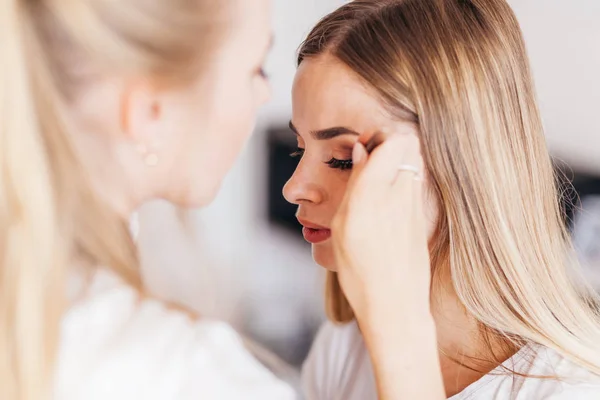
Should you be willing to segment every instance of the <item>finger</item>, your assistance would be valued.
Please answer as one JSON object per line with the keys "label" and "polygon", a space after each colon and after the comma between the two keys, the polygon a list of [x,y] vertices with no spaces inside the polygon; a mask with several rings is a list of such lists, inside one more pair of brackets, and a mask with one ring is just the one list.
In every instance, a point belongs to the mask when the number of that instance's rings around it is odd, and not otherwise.
{"label": "finger", "polygon": [[372,153],[374,149],[384,142],[387,137],[383,132],[377,132],[369,138],[364,144],[366,150],[368,154]]}
{"label": "finger", "polygon": [[392,187],[391,194],[394,204],[403,204],[400,208],[410,215],[408,215],[415,238],[426,238],[426,221],[423,209],[423,196],[425,188],[424,184],[425,180],[425,169],[424,160],[422,156],[420,142],[417,136],[415,135],[408,139],[402,159],[402,164],[415,166],[420,172],[420,177],[409,171],[400,171]]}
{"label": "finger", "polygon": [[367,151],[365,147],[362,143],[358,142],[354,144],[352,155],[353,165],[353,169],[356,167],[358,171],[363,168],[366,163],[368,156]]}
{"label": "finger", "polygon": [[367,162],[367,159],[374,149],[384,142],[389,135],[381,131],[363,133],[359,138],[353,149],[353,167],[351,175],[348,181],[345,198],[343,203],[347,202],[353,193],[353,189],[363,170]]}
{"label": "finger", "polygon": [[422,182],[424,175],[424,164],[420,149],[420,143],[417,135],[407,135],[405,138],[403,152],[398,161],[397,168],[397,173],[392,186],[392,190],[395,196],[408,196],[412,198],[418,195],[413,189],[422,187]]}
{"label": "finger", "polygon": [[367,153],[370,154],[374,147],[375,147],[385,140],[388,134],[383,132],[385,130],[379,130],[377,131],[368,131],[363,133],[358,137],[358,141],[364,145],[367,149]]}
{"label": "finger", "polygon": [[426,225],[427,221],[425,216],[424,209],[423,191],[427,189],[424,188],[423,180],[413,180],[413,190],[412,219],[413,223],[414,235],[416,238],[420,238],[426,241],[428,240],[427,235],[427,230]]}
{"label": "finger", "polygon": [[353,166],[349,179],[347,183],[346,190],[337,212],[332,221],[332,228],[341,224],[342,220],[347,214],[348,202],[354,192],[355,183],[365,166],[367,161],[368,155],[365,148],[359,140],[354,146],[352,154]]}
{"label": "finger", "polygon": [[353,164],[351,174],[348,180],[346,188],[346,193],[351,192],[354,186],[356,181],[360,175],[365,166],[367,162],[368,156],[367,152],[365,148],[361,142],[357,142],[354,146],[352,154],[352,158]]}
{"label": "finger", "polygon": [[379,185],[383,188],[389,189],[395,181],[398,174],[398,167],[401,163],[409,135],[393,135],[375,149],[370,156],[368,161],[361,174],[361,184],[372,186]]}

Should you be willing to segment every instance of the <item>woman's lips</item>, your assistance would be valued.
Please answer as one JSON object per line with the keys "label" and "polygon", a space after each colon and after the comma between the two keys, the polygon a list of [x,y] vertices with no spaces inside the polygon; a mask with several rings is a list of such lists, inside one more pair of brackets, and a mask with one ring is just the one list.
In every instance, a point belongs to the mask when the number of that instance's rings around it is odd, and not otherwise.
{"label": "woman's lips", "polygon": [[301,225],[303,225],[303,230],[302,230],[305,240],[313,244],[316,244],[325,241],[331,237],[331,230],[322,226],[318,225],[302,219],[298,218]]}
{"label": "woman's lips", "polygon": [[305,240],[310,243],[315,244],[323,242],[327,240],[331,237],[331,231],[328,229],[316,229],[305,227],[302,230]]}

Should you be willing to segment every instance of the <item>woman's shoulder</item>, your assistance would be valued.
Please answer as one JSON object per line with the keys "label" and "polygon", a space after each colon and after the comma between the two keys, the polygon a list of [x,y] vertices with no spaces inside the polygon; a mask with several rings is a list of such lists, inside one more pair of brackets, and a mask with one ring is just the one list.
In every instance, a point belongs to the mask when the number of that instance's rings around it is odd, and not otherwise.
{"label": "woman's shoulder", "polygon": [[[600,399],[600,377],[594,374],[587,369],[566,358],[555,350],[536,344],[529,344],[491,373],[471,385],[451,399],[508,398],[513,398],[517,400],[593,400]],[[516,374],[506,372],[515,370]]]}
{"label": "woman's shoulder", "polygon": [[558,378],[556,379],[541,379],[531,378],[527,379],[523,386],[523,392],[540,395],[546,395],[537,398],[560,399],[579,399],[583,400],[592,399],[600,399],[600,376],[592,372],[588,369],[563,356],[554,350],[543,346],[534,346],[531,352],[532,358],[528,374],[532,376],[549,376]]}
{"label": "woman's shoulder", "polygon": [[183,399],[203,397],[207,398],[240,399],[294,399],[294,394],[288,386],[278,380],[247,352],[239,335],[227,324],[215,321],[197,321],[183,313],[172,310],[159,301],[140,298],[137,292],[109,274],[95,280],[89,292],[73,304],[63,319],[57,365],[57,399],[127,399],[131,398],[162,399],[172,398]]}
{"label": "woman's shoulder", "polygon": [[317,334],[308,357],[304,365],[304,372],[308,369],[313,369],[320,370],[327,369],[327,371],[316,371],[319,372],[327,372],[338,371],[344,368],[352,358],[354,358],[361,353],[364,348],[364,344],[357,324],[354,322],[343,324],[337,324],[327,321],[322,325]]}
{"label": "woman's shoulder", "polygon": [[313,349],[320,350],[326,350],[320,353],[330,359],[348,355],[353,349],[362,348],[364,345],[362,337],[357,323],[354,321],[342,324],[326,321],[320,328],[313,345]]}
{"label": "woman's shoulder", "polygon": [[356,321],[345,324],[335,324],[327,321],[319,330],[308,357],[304,364],[302,372],[303,388],[309,399],[351,399],[355,398],[368,399],[374,388],[374,379],[369,357]]}

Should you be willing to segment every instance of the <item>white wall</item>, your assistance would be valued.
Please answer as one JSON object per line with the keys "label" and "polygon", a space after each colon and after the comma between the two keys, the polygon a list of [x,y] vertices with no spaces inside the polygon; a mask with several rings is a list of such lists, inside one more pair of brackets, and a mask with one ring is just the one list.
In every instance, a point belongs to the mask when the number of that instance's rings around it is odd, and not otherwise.
{"label": "white wall", "polygon": [[[274,18],[275,45],[267,67],[273,86],[273,99],[261,115],[256,136],[227,180],[218,199],[210,208],[193,214],[191,220],[192,236],[185,234],[175,221],[172,208],[163,204],[152,204],[143,211],[141,221],[141,243],[149,284],[159,294],[181,300],[200,310],[221,316],[269,343],[283,354],[292,350],[289,346],[291,336],[303,327],[314,327],[321,317],[322,272],[313,264],[308,249],[264,222],[266,155],[261,132],[272,123],[288,121],[291,108],[290,90],[295,68],[295,51],[310,28],[322,15],[345,2],[341,0],[276,0]],[[511,0],[525,33],[535,74],[550,145],[555,154],[580,169],[600,172],[600,72],[600,0]]]}
{"label": "white wall", "polygon": [[554,155],[569,163],[575,168],[600,174],[600,0],[508,0],[520,20],[528,48],[534,73],[549,144]]}

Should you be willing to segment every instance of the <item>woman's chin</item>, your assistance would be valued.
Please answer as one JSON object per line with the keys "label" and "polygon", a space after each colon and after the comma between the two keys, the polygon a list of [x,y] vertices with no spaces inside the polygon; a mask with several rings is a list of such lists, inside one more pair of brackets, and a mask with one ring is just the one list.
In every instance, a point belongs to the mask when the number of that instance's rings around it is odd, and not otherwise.
{"label": "woman's chin", "polygon": [[335,272],[337,272],[337,268],[335,264],[326,264],[319,262],[315,260],[316,264],[328,271]]}
{"label": "woman's chin", "polygon": [[[181,208],[192,209],[202,208],[210,205],[216,198],[221,188],[222,180],[213,180],[202,184],[201,186],[192,184],[180,185],[165,197],[166,200]],[[180,187],[184,187],[184,189],[180,189]]]}
{"label": "woman's chin", "polygon": [[318,245],[312,245],[312,253],[315,263],[329,271],[336,272],[337,270],[337,266],[335,262],[335,258],[331,249],[327,248],[321,248],[324,246]]}
{"label": "woman's chin", "polygon": [[322,265],[321,266],[328,271],[333,272],[337,272],[337,267],[334,265],[330,265],[326,266]]}

